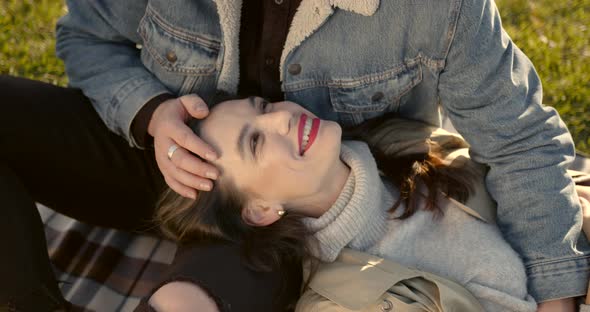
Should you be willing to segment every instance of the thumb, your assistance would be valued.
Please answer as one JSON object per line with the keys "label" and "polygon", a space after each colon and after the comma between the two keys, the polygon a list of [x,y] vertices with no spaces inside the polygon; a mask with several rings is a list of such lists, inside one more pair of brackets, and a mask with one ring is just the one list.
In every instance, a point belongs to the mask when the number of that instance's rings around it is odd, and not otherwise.
{"label": "thumb", "polygon": [[193,117],[199,119],[203,119],[208,115],[209,111],[207,104],[202,100],[202,98],[195,94],[188,94],[180,97],[179,99],[186,111]]}

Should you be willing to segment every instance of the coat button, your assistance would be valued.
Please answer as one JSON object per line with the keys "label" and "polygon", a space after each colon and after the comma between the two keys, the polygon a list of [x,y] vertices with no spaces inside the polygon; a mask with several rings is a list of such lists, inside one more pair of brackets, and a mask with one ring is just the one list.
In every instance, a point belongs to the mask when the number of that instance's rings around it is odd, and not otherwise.
{"label": "coat button", "polygon": [[384,299],[380,307],[380,310],[385,312],[386,311],[392,311],[393,307],[393,305],[390,300]]}
{"label": "coat button", "polygon": [[301,65],[299,64],[290,64],[288,67],[288,72],[293,75],[298,75],[301,71]]}
{"label": "coat button", "polygon": [[381,100],[382,98],[383,100],[384,94],[384,93],[379,91],[374,94],[373,95],[371,99],[373,102],[377,102]]}
{"label": "coat button", "polygon": [[173,63],[177,61],[177,56],[175,52],[171,50],[166,53],[166,58],[169,62]]}

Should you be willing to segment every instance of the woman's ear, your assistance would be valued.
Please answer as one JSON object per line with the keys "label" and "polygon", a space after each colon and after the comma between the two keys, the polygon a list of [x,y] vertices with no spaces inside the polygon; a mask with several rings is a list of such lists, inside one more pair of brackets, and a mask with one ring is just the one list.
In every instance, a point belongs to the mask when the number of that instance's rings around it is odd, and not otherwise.
{"label": "woman's ear", "polygon": [[248,201],[242,211],[242,217],[245,222],[250,225],[255,226],[267,226],[277,221],[281,216],[280,211],[284,211],[282,204],[275,202],[270,202],[259,199],[248,200]]}

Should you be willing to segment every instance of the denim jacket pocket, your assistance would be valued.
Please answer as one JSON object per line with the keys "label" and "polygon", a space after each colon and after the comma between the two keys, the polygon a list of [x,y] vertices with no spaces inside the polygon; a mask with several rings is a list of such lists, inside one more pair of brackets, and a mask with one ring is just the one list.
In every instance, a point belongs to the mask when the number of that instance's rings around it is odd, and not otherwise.
{"label": "denim jacket pocket", "polygon": [[190,92],[196,82],[203,76],[210,76],[216,72],[216,66],[221,44],[218,40],[210,38],[172,26],[148,6],[146,12],[139,25],[138,32],[143,40],[143,45],[141,53],[141,59],[144,65],[163,83],[172,91],[180,94]]}
{"label": "denim jacket pocket", "polygon": [[335,112],[348,113],[371,113],[387,111],[395,111],[398,109],[400,98],[408,92],[422,80],[422,74],[419,59],[415,59],[404,63],[384,71],[363,76],[347,79],[340,79],[332,81],[329,86],[331,103]]}

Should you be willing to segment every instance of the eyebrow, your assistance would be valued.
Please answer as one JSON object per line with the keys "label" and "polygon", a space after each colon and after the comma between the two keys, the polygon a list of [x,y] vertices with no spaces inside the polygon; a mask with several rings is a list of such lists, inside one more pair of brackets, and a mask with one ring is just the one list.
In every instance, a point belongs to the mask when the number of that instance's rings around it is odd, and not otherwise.
{"label": "eyebrow", "polygon": [[250,126],[249,124],[245,124],[242,128],[239,135],[237,142],[237,146],[236,146],[242,160],[244,160],[245,156],[244,155],[244,144],[245,138],[248,132],[249,132]]}
{"label": "eyebrow", "polygon": [[255,96],[252,96],[248,97],[249,102],[252,108],[255,109],[256,109],[256,98]]}
{"label": "eyebrow", "polygon": [[[260,109],[258,106],[262,106],[262,108],[265,104],[269,104],[270,102],[268,99],[260,97],[254,96],[249,96],[248,99],[251,106],[254,110],[258,110]],[[260,101],[258,101],[258,105],[257,105],[256,100],[256,99],[260,99]]]}

